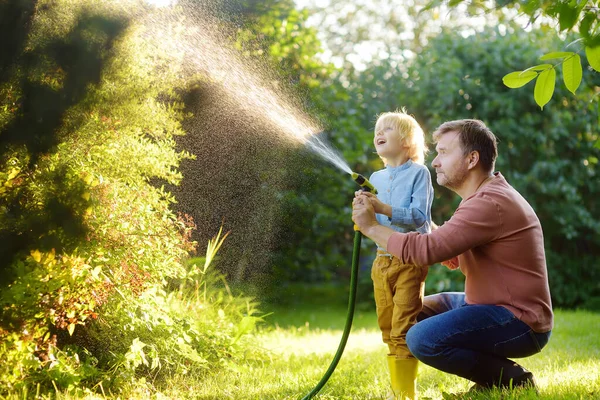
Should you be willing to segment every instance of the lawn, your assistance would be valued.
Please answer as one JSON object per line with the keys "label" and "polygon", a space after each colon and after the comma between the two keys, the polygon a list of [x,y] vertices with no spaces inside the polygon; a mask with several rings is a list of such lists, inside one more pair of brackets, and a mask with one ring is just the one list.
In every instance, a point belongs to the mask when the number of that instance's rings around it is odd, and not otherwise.
{"label": "lawn", "polygon": [[[234,372],[214,374],[202,382],[191,384],[188,398],[201,399],[301,399],[316,385],[330,364],[341,337],[346,311],[342,304],[326,302],[318,307],[318,298],[312,298],[314,304],[298,303],[292,305],[267,307],[272,314],[265,318],[266,322],[255,336],[256,345],[264,350],[265,359],[259,362],[251,361],[238,366]],[[531,390],[512,393],[496,391],[470,397],[474,399],[600,399],[600,314],[582,311],[557,311],[553,335],[547,347],[540,354],[518,361],[525,367],[535,373],[540,393],[539,397]],[[335,372],[315,399],[385,399],[388,389],[386,347],[382,344],[373,310],[363,307],[356,312],[354,325],[343,356]],[[472,385],[469,381],[443,373],[421,364],[418,386],[420,399],[445,399],[450,394],[467,390]],[[175,389],[183,382],[172,382]]]}
{"label": "lawn", "polygon": [[[122,399],[271,400],[300,400],[317,384],[328,367],[338,346],[346,316],[344,294],[333,299],[331,295],[314,293],[309,298],[300,298],[286,304],[262,305],[263,311],[270,313],[251,339],[255,342],[255,349],[244,362],[213,370],[201,377],[179,376],[158,387],[151,383],[138,386],[119,395],[87,395],[86,399]],[[492,399],[600,399],[600,314],[584,311],[556,310],[555,329],[548,345],[540,354],[518,361],[525,367],[535,373],[540,396],[530,390],[510,393],[498,391],[489,392],[468,398],[476,400]],[[356,311],[352,331],[342,358],[328,382],[314,399],[335,400],[385,399],[388,391],[388,378],[385,347],[381,341],[374,312],[370,305],[361,304]],[[421,364],[418,386],[420,400],[451,398],[450,394],[466,391],[471,385],[470,381],[443,373]],[[56,398],[68,400],[82,397],[59,393]],[[15,400],[23,396],[13,396]]]}

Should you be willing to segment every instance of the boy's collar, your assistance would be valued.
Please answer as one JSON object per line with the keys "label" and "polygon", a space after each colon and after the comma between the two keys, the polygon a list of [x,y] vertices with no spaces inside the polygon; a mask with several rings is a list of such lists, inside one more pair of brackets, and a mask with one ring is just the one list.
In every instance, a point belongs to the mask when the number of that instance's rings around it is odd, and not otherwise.
{"label": "boy's collar", "polygon": [[399,171],[405,169],[409,167],[413,164],[413,161],[410,159],[404,163],[398,166],[394,167],[387,165],[386,164],[386,169],[391,172],[394,171]]}

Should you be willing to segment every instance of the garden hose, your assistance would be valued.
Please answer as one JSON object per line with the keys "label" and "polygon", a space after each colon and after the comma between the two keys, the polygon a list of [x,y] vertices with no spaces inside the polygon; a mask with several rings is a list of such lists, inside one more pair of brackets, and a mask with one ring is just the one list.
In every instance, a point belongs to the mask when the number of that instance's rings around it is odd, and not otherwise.
{"label": "garden hose", "polygon": [[[348,306],[345,326],[342,337],[335,355],[329,367],[321,379],[311,392],[306,395],[302,400],[309,400],[319,392],[326,383],[334,371],[341,357],[348,339],[352,325],[354,315],[358,278],[357,280],[360,250],[362,235],[355,224],[354,226],[354,240],[352,260],[351,275]],[[352,173],[352,178],[361,186],[361,190],[372,192],[376,194],[376,190],[370,182],[360,174]]]}

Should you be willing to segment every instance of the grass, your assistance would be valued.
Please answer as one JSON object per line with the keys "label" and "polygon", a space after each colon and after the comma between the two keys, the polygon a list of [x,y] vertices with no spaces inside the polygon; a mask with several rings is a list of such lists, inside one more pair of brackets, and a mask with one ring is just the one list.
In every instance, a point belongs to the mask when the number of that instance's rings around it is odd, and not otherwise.
{"label": "grass", "polygon": [[[158,391],[142,387],[119,397],[128,399],[265,400],[300,400],[317,384],[328,367],[338,346],[346,316],[344,293],[337,299],[313,297],[309,300],[300,298],[293,302],[272,306],[262,305],[265,312],[273,312],[265,318],[265,324],[251,337],[262,356],[258,359],[252,357],[225,370],[216,369],[201,378],[179,375]],[[538,397],[532,390],[509,392],[496,390],[468,398],[476,400],[491,399],[600,399],[600,313],[556,310],[555,328],[549,343],[541,353],[518,361],[535,374],[540,394]],[[374,310],[364,306],[357,309],[352,331],[342,358],[331,378],[315,398],[320,400],[365,399],[385,399],[388,391],[388,378],[386,358],[386,347],[381,341]],[[468,380],[446,374],[421,364],[418,385],[420,399],[446,399],[450,394],[467,391],[471,384]],[[69,395],[58,395],[56,399],[72,399]],[[110,397],[94,396],[87,399],[104,399]]]}
{"label": "grass", "polygon": [[[316,385],[330,364],[341,337],[346,310],[337,304],[320,307],[298,305],[292,308],[272,307],[273,314],[267,318],[268,325],[262,328],[256,336],[257,346],[263,347],[268,359],[262,362],[247,362],[228,374],[215,374],[194,386],[194,394],[188,398],[201,399],[300,399]],[[476,399],[600,399],[600,314],[582,311],[557,311],[552,339],[541,353],[518,362],[535,373],[540,393],[538,397],[531,389],[511,392],[497,390],[470,397]],[[381,341],[374,312],[357,311],[354,325],[343,356],[335,371],[316,399],[385,399],[388,391],[386,348]],[[467,391],[471,384],[468,380],[446,374],[421,364],[418,385],[420,399],[444,399],[449,394]]]}

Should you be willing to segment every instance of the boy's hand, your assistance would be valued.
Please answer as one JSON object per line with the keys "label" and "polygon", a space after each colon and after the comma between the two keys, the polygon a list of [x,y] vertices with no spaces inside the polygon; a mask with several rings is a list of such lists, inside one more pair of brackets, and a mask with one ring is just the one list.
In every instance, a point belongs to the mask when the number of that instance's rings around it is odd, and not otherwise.
{"label": "boy's hand", "polygon": [[380,201],[375,194],[365,191],[355,191],[355,197],[358,197],[359,195],[363,195],[367,197],[371,203],[375,212],[376,213],[385,215],[391,218],[392,211],[390,206]]}
{"label": "boy's hand", "polygon": [[369,227],[379,225],[375,217],[375,213],[372,204],[369,199],[365,194],[365,192],[359,192],[354,199],[352,205],[353,207],[352,218],[354,222],[364,234]]}
{"label": "boy's hand", "polygon": [[453,257],[452,259],[441,262],[441,264],[452,270],[458,269],[460,265],[459,262],[458,257]]}

